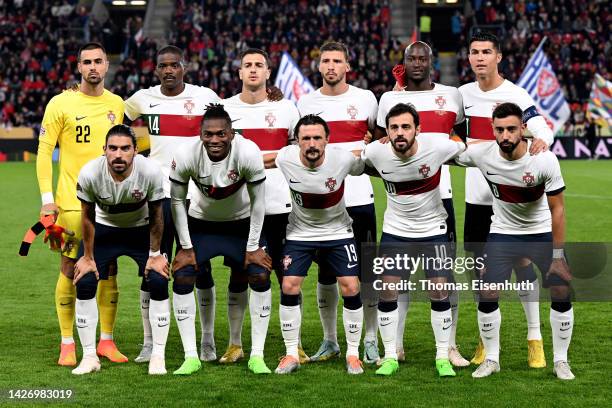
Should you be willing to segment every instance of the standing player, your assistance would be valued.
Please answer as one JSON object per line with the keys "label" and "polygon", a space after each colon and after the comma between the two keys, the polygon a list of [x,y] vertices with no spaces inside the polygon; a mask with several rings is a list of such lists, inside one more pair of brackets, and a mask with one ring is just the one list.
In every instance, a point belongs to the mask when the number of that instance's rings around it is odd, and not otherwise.
{"label": "standing player", "polygon": [[[460,94],[456,88],[432,82],[431,75],[433,58],[431,48],[425,42],[417,41],[407,47],[404,54],[405,90],[385,92],[382,96],[380,102],[377,119],[377,139],[385,134],[387,113],[398,103],[408,103],[413,105],[418,111],[421,127],[420,131],[421,139],[425,137],[448,140],[455,126],[464,121],[462,100]],[[444,165],[441,169],[441,176],[439,188],[443,205],[447,215],[446,220],[446,234],[450,243],[456,242],[456,232],[450,173],[448,166]],[[452,326],[450,330],[449,349],[448,357],[453,365],[461,367],[469,365],[468,361],[462,357],[456,344],[456,334],[458,318],[458,291],[451,291],[449,298],[452,312]],[[407,291],[398,295],[398,318],[397,349],[398,359],[403,361],[405,357],[403,341],[405,323],[409,305],[409,295]]]}
{"label": "standing player", "polygon": [[336,274],[344,300],[343,317],[347,345],[346,360],[348,374],[362,374],[363,370],[358,348],[361,337],[363,314],[359,285],[359,264],[352,227],[352,221],[346,210],[344,199],[345,180],[348,175],[358,175],[363,173],[363,162],[347,150],[328,145],[330,131],[325,121],[317,115],[306,115],[299,120],[295,129],[299,146],[288,146],[266,157],[266,167],[279,167],[289,184],[292,200],[292,211],[289,217],[286,245],[283,250],[283,276],[280,312],[281,329],[287,352],[276,369],[277,374],[286,374],[299,369],[298,343],[301,323],[300,294],[302,283],[313,260],[317,257],[317,262]]}
{"label": "standing player", "polygon": [[[209,105],[202,120],[201,141],[195,146],[185,146],[177,152],[172,162],[170,177],[171,182],[172,212],[180,241],[181,249],[177,254],[173,265],[174,280],[173,287],[174,295],[173,299],[175,315],[185,350],[185,362],[174,374],[191,374],[200,368],[201,364],[197,357],[194,322],[195,316],[195,301],[192,293],[196,277],[196,268],[200,267],[200,273],[205,262],[216,256],[223,255],[234,265],[244,265],[252,292],[249,302],[251,317],[252,348],[248,366],[251,371],[257,374],[271,373],[262,357],[271,311],[271,294],[269,272],[272,266],[271,260],[259,243],[265,212],[265,173],[259,148],[252,142],[239,135],[234,135],[229,114],[219,105]],[[198,188],[193,193],[188,216],[185,204],[188,180],[193,180]]]}
{"label": "standing player", "polygon": [[[232,127],[245,138],[254,142],[263,153],[274,152],[289,144],[293,130],[299,118],[299,112],[290,100],[269,101],[266,86],[271,73],[268,55],[261,49],[246,49],[241,56],[241,65],[238,72],[242,83],[242,92],[221,102],[232,119]],[[266,213],[263,226],[263,234],[266,239],[267,251],[273,260],[273,264],[279,283],[282,282],[281,260],[291,202],[287,183],[278,169],[267,169],[265,185],[266,195]],[[247,282],[239,282],[242,266],[233,266],[228,293],[228,313],[230,332],[229,346],[226,352],[220,359],[220,363],[233,363],[243,356],[241,333],[248,298],[247,291]],[[307,361],[307,357],[300,347],[300,356],[301,362]],[[257,311],[251,308],[251,319]],[[250,297],[257,296],[253,292]]]}
{"label": "standing player", "polygon": [[[329,143],[348,151],[361,149],[364,145],[363,140],[368,131],[374,131],[378,106],[375,96],[371,91],[355,87],[346,83],[346,73],[351,69],[348,59],[349,52],[344,44],[337,42],[327,42],[321,46],[319,68],[323,81],[323,86],[314,92],[301,97],[298,102],[298,109],[301,115],[313,114],[318,115],[326,121],[329,127]],[[367,175],[353,176],[346,177],[346,204],[348,213],[353,221],[354,236],[359,254],[363,243],[372,243],[376,241],[376,220],[372,185]],[[317,295],[324,339],[318,351],[311,357],[311,361],[322,361],[339,355],[339,349],[336,330],[337,324],[338,289],[334,271],[327,270],[324,264],[319,266],[320,270],[317,287]],[[377,299],[367,299],[364,308],[365,325],[364,348],[364,362],[369,363],[377,362],[379,358],[377,343]]]}
{"label": "standing player", "polygon": [[[504,102],[513,102],[523,110],[523,119],[534,138],[530,148],[530,153],[535,154],[543,150],[553,142],[553,133],[537,110],[534,102],[525,90],[504,79],[498,72],[498,65],[502,58],[498,38],[487,32],[478,32],[471,37],[469,45],[469,59],[471,67],[476,76],[476,81],[460,87],[466,117],[468,140],[495,140],[491,124],[491,115],[496,106]],[[481,257],[491,222],[493,197],[481,171],[475,168],[466,168],[465,187],[466,205],[464,231],[465,250],[474,252],[474,257]],[[539,368],[546,366],[540,327],[539,304],[539,285],[535,282],[537,278],[530,263],[521,259],[515,266],[518,280],[528,280],[534,283],[534,291],[518,291],[526,315],[528,330],[528,362],[530,367]],[[481,340],[471,363],[480,364],[484,358]]]}
{"label": "standing player", "polygon": [[[440,186],[444,163],[465,151],[465,143],[450,140],[446,137],[434,137],[420,133],[421,127],[419,115],[414,105],[399,103],[389,109],[385,117],[385,124],[390,143],[373,142],[362,151],[362,158],[367,166],[372,167],[383,179],[387,193],[387,209],[384,216],[383,231],[380,245],[384,252],[390,256],[396,251],[407,253],[413,258],[426,257],[432,259],[439,258],[436,254],[450,253],[450,242],[446,229],[447,214],[440,197]],[[441,377],[456,375],[449,360],[452,313],[447,290],[432,291],[430,292],[431,306],[431,322],[436,344],[436,367]],[[385,348],[385,358],[377,371],[378,375],[391,375],[398,369],[397,336],[402,335],[397,331],[398,321],[397,292],[381,296],[378,307],[379,313],[379,328]],[[429,280],[438,284],[445,284],[453,271],[431,265],[424,267],[426,276]],[[389,281],[399,282],[401,276],[389,277]],[[428,98],[421,97],[421,104],[426,106]],[[450,116],[446,126],[453,123],[455,118]],[[386,271],[392,275],[398,275],[396,271]],[[405,272],[404,278],[411,275]]]}
{"label": "standing player", "polygon": [[78,332],[83,349],[83,358],[72,374],[81,375],[100,370],[100,363],[95,351],[95,342],[98,317],[98,310],[95,298],[98,280],[107,280],[109,265],[114,264],[119,256],[128,255],[137,262],[140,274],[148,277],[153,295],[151,305],[156,349],[149,368],[149,374],[165,374],[164,352],[169,326],[170,312],[167,288],[168,262],[159,250],[163,226],[163,217],[161,205],[163,197],[163,177],[156,164],[143,156],[137,155],[136,139],[132,130],[124,125],[115,125],[107,132],[104,155],[85,164],[78,176],[77,194],[82,206],[82,225],[83,247],[79,252],[80,257],[74,267],[74,278],[77,294],[76,311]]}
{"label": "standing player", "polygon": [[[60,272],[55,291],[55,303],[62,336],[59,365],[73,366],[77,363],[73,333],[76,291],[72,282],[75,262],[81,238],[81,207],[76,194],[77,177],[82,166],[90,160],[100,155],[105,142],[105,135],[112,126],[122,122],[124,109],[122,99],[104,89],[104,77],[108,70],[109,63],[103,46],[97,43],[87,43],[79,49],[77,67],[82,77],[78,92],[65,92],[52,98],[45,110],[40,133],[37,161],[37,175],[42,201],[41,214],[56,214],[57,224],[73,232],[74,236],[55,237],[52,246],[59,247],[60,238],[67,241],[62,250]],[[126,362],[127,358],[118,351],[112,336],[117,309],[118,294],[115,271],[111,271],[108,279],[100,282],[98,301],[101,326],[100,341],[97,348],[98,355],[107,357],[114,362]],[[52,153],[57,144],[60,149],[59,176],[55,199],[52,190]]]}
{"label": "standing player", "polygon": [[[508,282],[516,259],[527,258],[537,265],[543,275],[544,286],[550,288],[551,298],[550,322],[552,330],[554,358],[554,372],[559,379],[570,380],[574,378],[567,360],[567,354],[572,334],[574,322],[569,283],[572,277],[564,257],[565,223],[563,192],[565,188],[558,161],[555,155],[549,151],[533,156],[528,153],[528,143],[524,138],[524,109],[513,103],[501,103],[492,113],[492,125],[497,143],[481,143],[471,146],[456,160],[458,164],[477,167],[482,173],[493,195],[493,218],[485,249],[486,258],[485,271],[481,276],[484,284]],[[476,378],[485,377],[499,371],[499,338],[501,319],[497,291],[481,291],[478,309],[478,323],[485,350],[485,360],[471,375]]]}
{"label": "standing player", "polygon": [[[182,50],[169,44],[158,51],[155,73],[160,81],[160,85],[138,91],[124,102],[127,121],[133,121],[140,117],[144,119],[148,129],[151,147],[150,158],[158,164],[164,175],[164,190],[165,198],[163,203],[164,219],[164,233],[161,245],[161,251],[171,258],[175,236],[175,230],[171,214],[169,173],[174,152],[186,145],[195,147],[199,140],[201,122],[205,108],[208,104],[221,101],[215,92],[208,88],[187,84],[183,81],[185,64]],[[215,291],[213,279],[209,273],[200,275],[206,279],[199,279],[196,283],[202,333],[202,339],[200,357],[204,362],[216,360],[214,337]],[[135,362],[148,362],[153,348],[149,315],[150,293],[145,279],[142,280],[140,295],[142,320],[144,331],[143,347]],[[204,265],[209,271],[211,265]]]}

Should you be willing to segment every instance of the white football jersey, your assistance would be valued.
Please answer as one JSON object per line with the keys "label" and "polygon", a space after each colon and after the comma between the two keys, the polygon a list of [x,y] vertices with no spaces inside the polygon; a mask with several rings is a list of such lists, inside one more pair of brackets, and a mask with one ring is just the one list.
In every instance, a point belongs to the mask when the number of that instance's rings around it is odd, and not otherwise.
{"label": "white football jersey", "polygon": [[170,177],[171,181],[181,184],[187,184],[190,179],[194,181],[197,188],[192,194],[188,214],[195,218],[210,221],[229,221],[247,218],[250,214],[250,200],[246,187],[246,183],[256,183],[265,181],[265,171],[261,152],[255,143],[236,134],[231,143],[231,149],[229,155],[223,160],[216,162],[210,160],[203,144],[199,139],[195,146],[183,146],[175,153],[175,157],[172,161]]}
{"label": "white football jersey", "polygon": [[548,151],[535,155],[526,154],[518,160],[510,161],[501,156],[497,142],[473,144],[455,160],[458,164],[468,166],[476,166],[482,173],[494,198],[492,222],[490,229],[491,233],[518,235],[550,232],[552,228],[551,216],[546,195],[553,195],[563,191],[565,187],[558,160],[552,152]]}
{"label": "white football jersey", "polygon": [[[468,140],[476,139],[495,140],[492,127],[492,112],[500,103],[511,102],[519,106],[523,111],[523,121],[527,123],[527,127],[534,136],[544,140],[550,145],[553,140],[552,131],[541,123],[546,121],[537,111],[535,103],[527,91],[505,79],[500,86],[492,90],[484,92],[480,89],[477,82],[468,83],[460,87],[459,90],[462,96],[468,131]],[[485,179],[479,170],[475,168],[467,168],[465,182],[465,197],[467,203],[482,205],[492,205],[493,199],[489,188]]]}
{"label": "white football jersey", "polygon": [[[421,130],[419,135],[424,135],[449,139],[455,125],[464,121],[462,96],[456,88],[435,83],[433,90],[419,91],[390,91],[383,94],[380,100],[377,119],[377,125],[382,128],[386,128],[386,117],[390,109],[398,103],[409,103],[415,106],[419,115]],[[442,199],[452,198],[452,186],[448,165],[443,165],[440,184],[440,192]]]}
{"label": "white football jersey", "polygon": [[[138,91],[125,101],[125,115],[132,121],[142,116],[147,126],[150,137],[151,150],[149,157],[157,162],[163,170],[165,178],[164,187],[165,196],[170,198],[170,183],[168,178],[170,171],[170,165],[175,151],[185,145],[193,147],[199,140],[202,119],[206,106],[221,101],[215,92],[208,88],[189,84],[185,84],[185,88],[181,94],[172,97],[163,95],[159,85]],[[190,193],[194,186],[190,186]]]}
{"label": "white football jersey", "polygon": [[350,152],[342,148],[331,145],[326,145],[324,162],[319,167],[312,169],[308,168],[301,162],[299,145],[291,145],[280,150],[276,159],[276,165],[281,171],[289,185],[292,199],[292,211],[289,216],[289,222],[287,228],[287,240],[316,241],[324,241],[353,238],[352,221],[347,212],[344,200],[345,180],[348,175],[358,175],[363,173],[364,166],[363,161],[356,157]]}
{"label": "white football jersey", "polygon": [[78,176],[77,191],[77,197],[83,201],[96,204],[96,222],[108,226],[126,228],[148,225],[148,202],[164,199],[163,180],[163,175],[157,163],[140,155],[135,155],[133,163],[133,167],[129,176],[121,182],[115,182],[110,173],[106,157],[102,156],[92,160],[83,166]]}
{"label": "white football jersey", "polygon": [[[288,145],[292,139],[294,127],[299,119],[299,113],[293,102],[286,100],[272,102],[267,100],[256,104],[250,104],[243,102],[239,94],[221,101],[232,119],[232,127],[244,137],[254,142],[260,149],[264,153],[277,151],[281,148]],[[265,183],[266,197],[266,214],[279,214],[291,212],[291,201],[287,184],[279,169],[266,169],[266,179]]]}
{"label": "white football jersey", "polygon": [[442,165],[465,150],[465,144],[442,138],[432,137],[420,134],[417,138],[418,148],[416,154],[406,159],[398,157],[395,153],[391,143],[382,144],[377,141],[370,144],[362,151],[362,158],[367,166],[375,168],[383,179],[387,193],[387,206],[384,216],[383,229],[385,233],[403,237],[418,238],[434,236],[446,233],[446,222],[447,214],[442,204],[439,186],[441,179]]}
{"label": "white football jersey", "polygon": [[[301,115],[314,114],[318,115],[326,121],[330,129],[330,137],[329,142],[346,150],[361,150],[365,144],[363,139],[368,129],[374,129],[375,125],[378,106],[376,98],[371,91],[349,85],[348,91],[340,95],[334,96],[323,95],[320,89],[305,95],[299,99],[297,106]],[[348,207],[372,204],[374,200],[373,189],[368,175],[346,177],[346,185],[345,200]]]}

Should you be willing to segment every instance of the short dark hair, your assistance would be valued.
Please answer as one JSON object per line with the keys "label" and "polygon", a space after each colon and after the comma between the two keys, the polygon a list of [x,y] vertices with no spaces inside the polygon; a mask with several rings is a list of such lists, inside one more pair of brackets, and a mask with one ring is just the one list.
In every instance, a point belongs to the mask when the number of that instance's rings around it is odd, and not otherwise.
{"label": "short dark hair", "polygon": [[415,127],[419,126],[420,121],[419,119],[419,115],[416,109],[413,104],[407,103],[409,104],[403,103],[398,103],[390,109],[385,118],[385,124],[388,129],[390,118],[394,117],[399,116],[405,113],[409,113],[413,118],[414,123]]}
{"label": "short dark hair", "polygon": [[136,137],[134,132],[132,128],[124,124],[117,124],[110,128],[106,136],[105,146],[108,142],[108,139],[113,136],[123,136],[130,137],[132,141],[134,148],[138,147],[137,146]]}
{"label": "short dark hair", "polygon": [[510,102],[506,102],[499,105],[495,108],[492,114],[492,119],[500,118],[505,118],[511,116],[517,116],[522,122],[523,116],[523,111],[519,106],[515,104]]}
{"label": "short dark hair", "polygon": [[103,45],[97,42],[88,42],[80,47],[78,51],[77,57],[79,62],[81,61],[81,56],[82,52],[88,50],[101,49],[105,55],[107,54],[105,49]]}
{"label": "short dark hair", "polygon": [[241,63],[245,56],[249,55],[254,54],[262,55],[264,57],[267,67],[270,68],[271,64],[268,54],[263,50],[258,48],[249,48],[240,53],[240,59]]}
{"label": "short dark hair", "polygon": [[216,119],[220,119],[225,120],[231,129],[232,121],[229,113],[225,110],[223,105],[219,104],[211,103],[205,107],[205,112],[202,118],[202,123],[207,120]]}
{"label": "short dark hair", "polygon": [[469,41],[469,45],[471,48],[471,44],[476,41],[487,42],[491,42],[496,51],[500,52],[500,43],[498,37],[494,34],[488,31],[484,30],[480,30],[473,33]]}
{"label": "short dark hair", "polygon": [[323,44],[320,49],[320,53],[322,54],[323,52],[332,51],[339,51],[344,53],[347,63],[349,60],[349,52],[348,48],[344,43],[336,41],[328,41]]}
{"label": "short dark hair", "polygon": [[319,116],[314,114],[307,114],[309,115],[302,116],[299,120],[295,126],[294,130],[294,134],[297,139],[299,136],[299,130],[301,126],[316,125],[321,125],[324,129],[326,138],[328,138],[330,132],[329,127],[326,121]]}
{"label": "short dark hair", "polygon": [[179,59],[182,63],[184,60],[184,51],[178,47],[177,47],[173,45],[167,45],[158,50],[156,57],[157,58],[162,55],[167,54],[173,54],[179,57]]}

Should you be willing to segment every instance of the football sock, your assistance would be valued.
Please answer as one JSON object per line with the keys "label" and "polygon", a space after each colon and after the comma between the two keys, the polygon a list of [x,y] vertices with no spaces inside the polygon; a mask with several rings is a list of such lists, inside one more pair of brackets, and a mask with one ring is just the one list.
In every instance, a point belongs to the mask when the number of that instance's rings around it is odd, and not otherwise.
{"label": "football sock", "polygon": [[400,293],[398,295],[398,317],[396,341],[396,350],[404,350],[403,340],[405,328],[405,324],[410,303],[409,292]]}
{"label": "football sock", "polygon": [[214,328],[215,318],[216,296],[215,287],[204,289],[195,288],[198,300],[198,304],[202,338],[202,343],[209,344],[214,344]]}
{"label": "football sock", "polygon": [[149,318],[150,314],[150,292],[140,290],[140,309],[143,327],[143,344],[148,345],[152,344],[152,326]]}
{"label": "football sock", "polygon": [[337,335],[337,311],[339,299],[337,282],[329,285],[317,283],[317,296],[320,319],[323,327],[323,338],[336,344],[338,344]]}
{"label": "football sock", "polygon": [[532,282],[534,286],[532,290],[518,290],[518,292],[527,322],[528,331],[527,336],[527,340],[542,340],[541,330],[540,329],[541,325],[540,320],[539,301],[540,289],[538,279]]}
{"label": "football sock", "polygon": [[550,322],[552,331],[552,335],[554,356],[553,360],[555,363],[559,361],[567,361],[567,355],[573,331],[574,317],[573,308],[570,307],[570,309],[564,312],[560,312],[551,308],[550,313]]}
{"label": "football sock", "polygon": [[116,318],[119,292],[118,292],[116,275],[109,276],[107,280],[99,280],[98,285],[98,294],[97,298],[100,316],[100,329],[101,333],[111,334],[112,336]]}
{"label": "football sock", "polygon": [[68,278],[62,273],[60,272],[56,286],[55,293],[55,304],[62,338],[73,338],[73,328],[75,312],[76,289],[72,282],[72,279]]}
{"label": "football sock", "polygon": [[301,313],[299,305],[289,306],[281,304],[279,312],[282,334],[286,349],[286,354],[291,356],[298,360],[299,360],[298,349],[298,341],[301,322]]}
{"label": "football sock", "polygon": [[98,321],[98,306],[95,297],[91,299],[84,300],[76,299],[76,308],[77,328],[80,340],[83,350],[83,357],[88,356],[96,356],[96,332]]}
{"label": "football sock", "polygon": [[270,318],[272,298],[270,287],[266,291],[260,292],[253,290],[250,292],[249,306],[251,321],[251,339],[252,343],[251,352],[251,356],[258,356],[263,357],[264,347]]}
{"label": "football sock", "polygon": [[364,342],[377,342],[378,318],[378,302],[374,299],[367,299],[365,304],[363,305],[364,323],[365,327]]}
{"label": "football sock", "polygon": [[182,295],[173,292],[173,305],[174,313],[184,349],[185,358],[193,357],[194,358],[198,358],[197,352],[195,328],[195,322],[196,306],[193,292]]}
{"label": "football sock", "polygon": [[235,345],[242,346],[241,336],[244,317],[248,301],[248,292],[245,287],[245,290],[240,292],[233,292],[228,290],[228,298],[227,302],[228,308],[228,315],[230,334],[230,338],[229,343]]}
{"label": "football sock", "polygon": [[379,329],[384,348],[384,359],[388,358],[397,359],[396,337],[397,333],[398,307],[397,302],[386,302],[380,301],[378,305],[378,321]]}
{"label": "football sock", "polygon": [[150,324],[149,326],[152,332],[153,342],[152,355],[164,358],[170,323],[170,304],[169,298],[161,301],[151,300],[150,303],[150,310],[149,314]]}
{"label": "football sock", "polygon": [[494,311],[487,313],[478,310],[478,319],[480,335],[485,349],[486,357],[484,358],[498,362],[499,362],[500,339],[501,315],[500,310],[498,306]]}
{"label": "football sock", "polygon": [[442,300],[431,302],[431,309],[430,316],[432,329],[433,329],[436,346],[436,359],[448,359],[449,338],[452,325],[452,314],[450,304],[447,298]]}
{"label": "football sock", "polygon": [[343,320],[345,333],[347,344],[347,348],[346,357],[351,356],[359,356],[359,344],[361,340],[363,321],[363,308],[359,292],[355,296],[343,296]]}
{"label": "football sock", "polygon": [[459,300],[459,293],[456,289],[449,292],[449,300],[451,308],[452,321],[450,330],[449,341],[449,346],[456,347],[456,336],[459,312],[458,308]]}

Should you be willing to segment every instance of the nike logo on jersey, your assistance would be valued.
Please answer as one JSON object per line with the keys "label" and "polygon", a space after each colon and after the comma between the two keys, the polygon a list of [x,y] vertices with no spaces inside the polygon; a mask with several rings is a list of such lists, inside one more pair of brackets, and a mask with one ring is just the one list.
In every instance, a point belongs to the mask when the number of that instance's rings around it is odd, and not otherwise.
{"label": "nike logo on jersey", "polygon": [[149,107],[151,108],[161,105],[159,103],[157,104],[150,104]]}
{"label": "nike logo on jersey", "polygon": [[493,176],[494,175],[500,175],[496,173],[491,173],[488,171],[486,171],[486,174],[489,175]]}
{"label": "nike logo on jersey", "polygon": [[347,264],[347,268],[350,269],[351,269],[357,266],[357,264]]}
{"label": "nike logo on jersey", "polygon": [[88,116],[76,116],[76,121],[79,121],[87,117]]}
{"label": "nike logo on jersey", "polygon": [[302,182],[296,181],[295,181],[290,178],[289,181],[291,183],[300,183]]}
{"label": "nike logo on jersey", "polygon": [[473,107],[475,105],[468,105],[470,106],[466,106],[465,105],[464,110],[467,110]]}
{"label": "nike logo on jersey", "polygon": [[390,174],[394,172],[387,172],[383,170],[380,172],[383,174]]}

